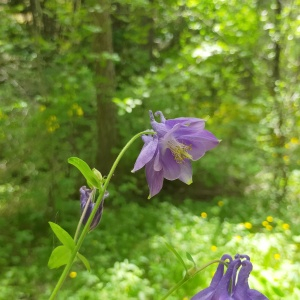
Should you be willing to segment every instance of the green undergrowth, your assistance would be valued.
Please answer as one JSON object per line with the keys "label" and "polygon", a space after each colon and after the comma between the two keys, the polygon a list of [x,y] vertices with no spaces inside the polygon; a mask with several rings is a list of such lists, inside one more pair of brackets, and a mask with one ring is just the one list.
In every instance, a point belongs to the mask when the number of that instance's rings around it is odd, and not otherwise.
{"label": "green undergrowth", "polygon": [[[166,240],[176,249],[189,267],[193,266],[186,257],[186,252],[190,253],[199,266],[203,265],[214,259],[218,259],[225,253],[233,255],[237,253],[250,255],[254,268],[250,278],[250,286],[260,291],[273,300],[280,299],[295,299],[300,297],[299,233],[293,225],[293,220],[256,211],[249,205],[247,210],[247,200],[217,198],[211,202],[200,202],[187,200],[177,205],[166,202],[152,201],[142,206],[135,203],[131,203],[115,206],[107,205],[99,227],[87,236],[81,251],[90,261],[92,270],[89,274],[78,261],[73,265],[72,274],[67,280],[60,293],[58,299],[117,299],[159,299],[177,282],[182,278],[183,270],[181,265],[165,245]],[[58,243],[51,233],[43,237],[36,237],[28,230],[16,230],[15,238],[9,242],[2,236],[1,254],[3,267],[1,274],[0,299],[47,299],[62,269],[54,270],[47,269],[47,261],[52,248]],[[208,286],[217,265],[213,264],[191,280],[172,295],[169,299],[189,299],[198,291]],[[66,219],[61,225],[66,228],[75,228],[76,223]]]}

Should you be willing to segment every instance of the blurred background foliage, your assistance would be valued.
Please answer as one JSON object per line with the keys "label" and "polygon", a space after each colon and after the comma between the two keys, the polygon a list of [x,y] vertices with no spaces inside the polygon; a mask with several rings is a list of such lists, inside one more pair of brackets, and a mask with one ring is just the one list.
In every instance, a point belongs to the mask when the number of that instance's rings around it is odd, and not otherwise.
{"label": "blurred background foliage", "polygon": [[[157,299],[182,277],[180,265],[164,245],[165,238],[184,256],[189,251],[201,265],[224,254],[247,253],[255,263],[251,284],[272,299],[300,299],[299,271],[300,223],[299,214],[300,150],[299,119],[300,35],[300,0],[241,1],[225,0],[152,0],[116,1],[2,0],[0,4],[0,214],[1,218],[0,299],[47,299],[61,270],[47,270],[47,261],[52,248],[58,243],[50,232],[47,220],[57,222],[72,233],[79,218],[78,189],[85,183],[76,170],[67,165],[67,157],[78,156],[102,171],[104,175],[120,149],[133,134],[150,128],[148,110],[162,111],[167,118],[190,116],[207,119],[207,128],[223,142],[194,165],[194,183],[189,187],[180,182],[165,182],[163,191],[151,201],[146,200],[148,191],[143,172],[129,174],[143,143],[135,143],[118,167],[110,188],[110,195],[100,227],[87,238],[82,253],[91,259],[92,273],[88,273],[78,264],[74,265],[75,278],[67,280],[59,299]],[[187,299],[209,284],[214,267],[209,267],[169,299]]]}

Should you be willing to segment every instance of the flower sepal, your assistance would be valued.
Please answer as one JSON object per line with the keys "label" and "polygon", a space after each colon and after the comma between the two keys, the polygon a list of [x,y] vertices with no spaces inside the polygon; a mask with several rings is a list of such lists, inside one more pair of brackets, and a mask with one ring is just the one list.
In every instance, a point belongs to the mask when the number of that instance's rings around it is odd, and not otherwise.
{"label": "flower sepal", "polygon": [[201,291],[191,298],[191,300],[267,300],[269,299],[258,291],[250,288],[248,282],[249,275],[252,270],[252,264],[248,255],[241,255],[237,254],[234,259],[226,254],[222,256],[221,260],[224,261],[227,259],[230,261],[227,270],[224,275],[224,264],[220,263],[214,276],[209,287]]}

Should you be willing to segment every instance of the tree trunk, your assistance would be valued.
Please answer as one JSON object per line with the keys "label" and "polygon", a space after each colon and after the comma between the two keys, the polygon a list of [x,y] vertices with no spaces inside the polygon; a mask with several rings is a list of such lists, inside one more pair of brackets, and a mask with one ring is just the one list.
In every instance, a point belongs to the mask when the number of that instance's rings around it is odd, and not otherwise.
{"label": "tree trunk", "polygon": [[110,169],[114,158],[111,152],[112,148],[116,145],[116,107],[111,100],[115,90],[115,75],[114,62],[108,57],[113,54],[112,30],[110,11],[110,1],[98,0],[98,2],[102,9],[101,12],[97,12],[93,13],[94,23],[96,27],[102,28],[100,32],[95,34],[93,45],[93,51],[100,58],[95,61],[95,82],[97,97],[97,143],[96,166],[103,175],[106,175]]}
{"label": "tree trunk", "polygon": [[[281,97],[276,90],[276,83],[281,80],[280,68],[281,54],[281,49],[280,40],[275,40],[274,43],[275,54],[273,62],[272,79],[273,81],[271,85],[271,94],[274,100],[274,111],[276,112],[277,120],[274,130],[275,138],[275,146],[278,150],[278,155],[275,163],[274,182],[277,188],[276,195],[276,201],[279,202],[283,200],[285,196],[286,192],[288,177],[287,172],[287,168],[284,162],[284,157],[285,151],[284,146],[286,142],[286,139],[283,128],[284,128],[284,109],[283,100],[279,98]],[[280,0],[275,0],[276,7],[274,19],[275,29],[278,36],[281,37],[281,27],[282,9],[282,5]]]}

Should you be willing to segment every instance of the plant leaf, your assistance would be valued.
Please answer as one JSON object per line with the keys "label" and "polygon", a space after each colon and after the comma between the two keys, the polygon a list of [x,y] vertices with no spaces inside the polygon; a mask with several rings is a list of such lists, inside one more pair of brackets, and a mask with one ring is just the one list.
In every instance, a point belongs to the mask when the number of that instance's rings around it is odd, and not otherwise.
{"label": "plant leaf", "polygon": [[70,234],[57,224],[52,222],[49,222],[51,228],[56,236],[64,246],[65,246],[72,251],[73,251],[75,247],[75,243],[73,239],[70,235],[68,235]]}
{"label": "plant leaf", "polygon": [[85,257],[81,254],[78,252],[77,253],[77,258],[81,260],[81,262],[85,265],[86,269],[90,272],[91,269],[90,264],[86,257]]}
{"label": "plant leaf", "polygon": [[70,258],[71,254],[71,250],[67,247],[63,245],[56,247],[52,252],[48,262],[48,266],[50,269],[57,268],[58,268],[63,265],[67,264]]}
{"label": "plant leaf", "polygon": [[70,157],[67,162],[73,165],[80,171],[87,181],[88,185],[92,188],[93,187],[97,187],[95,188],[101,189],[101,183],[98,177],[97,176],[91,169],[87,163],[79,158],[75,157]]}
{"label": "plant leaf", "polygon": [[196,264],[193,258],[189,252],[186,252],[186,255],[187,259],[193,263],[194,267],[196,267]]}
{"label": "plant leaf", "polygon": [[178,260],[183,266],[186,271],[187,273],[188,271],[188,269],[183,260],[179,254],[172,245],[166,242],[165,243],[167,248],[175,255]]}

